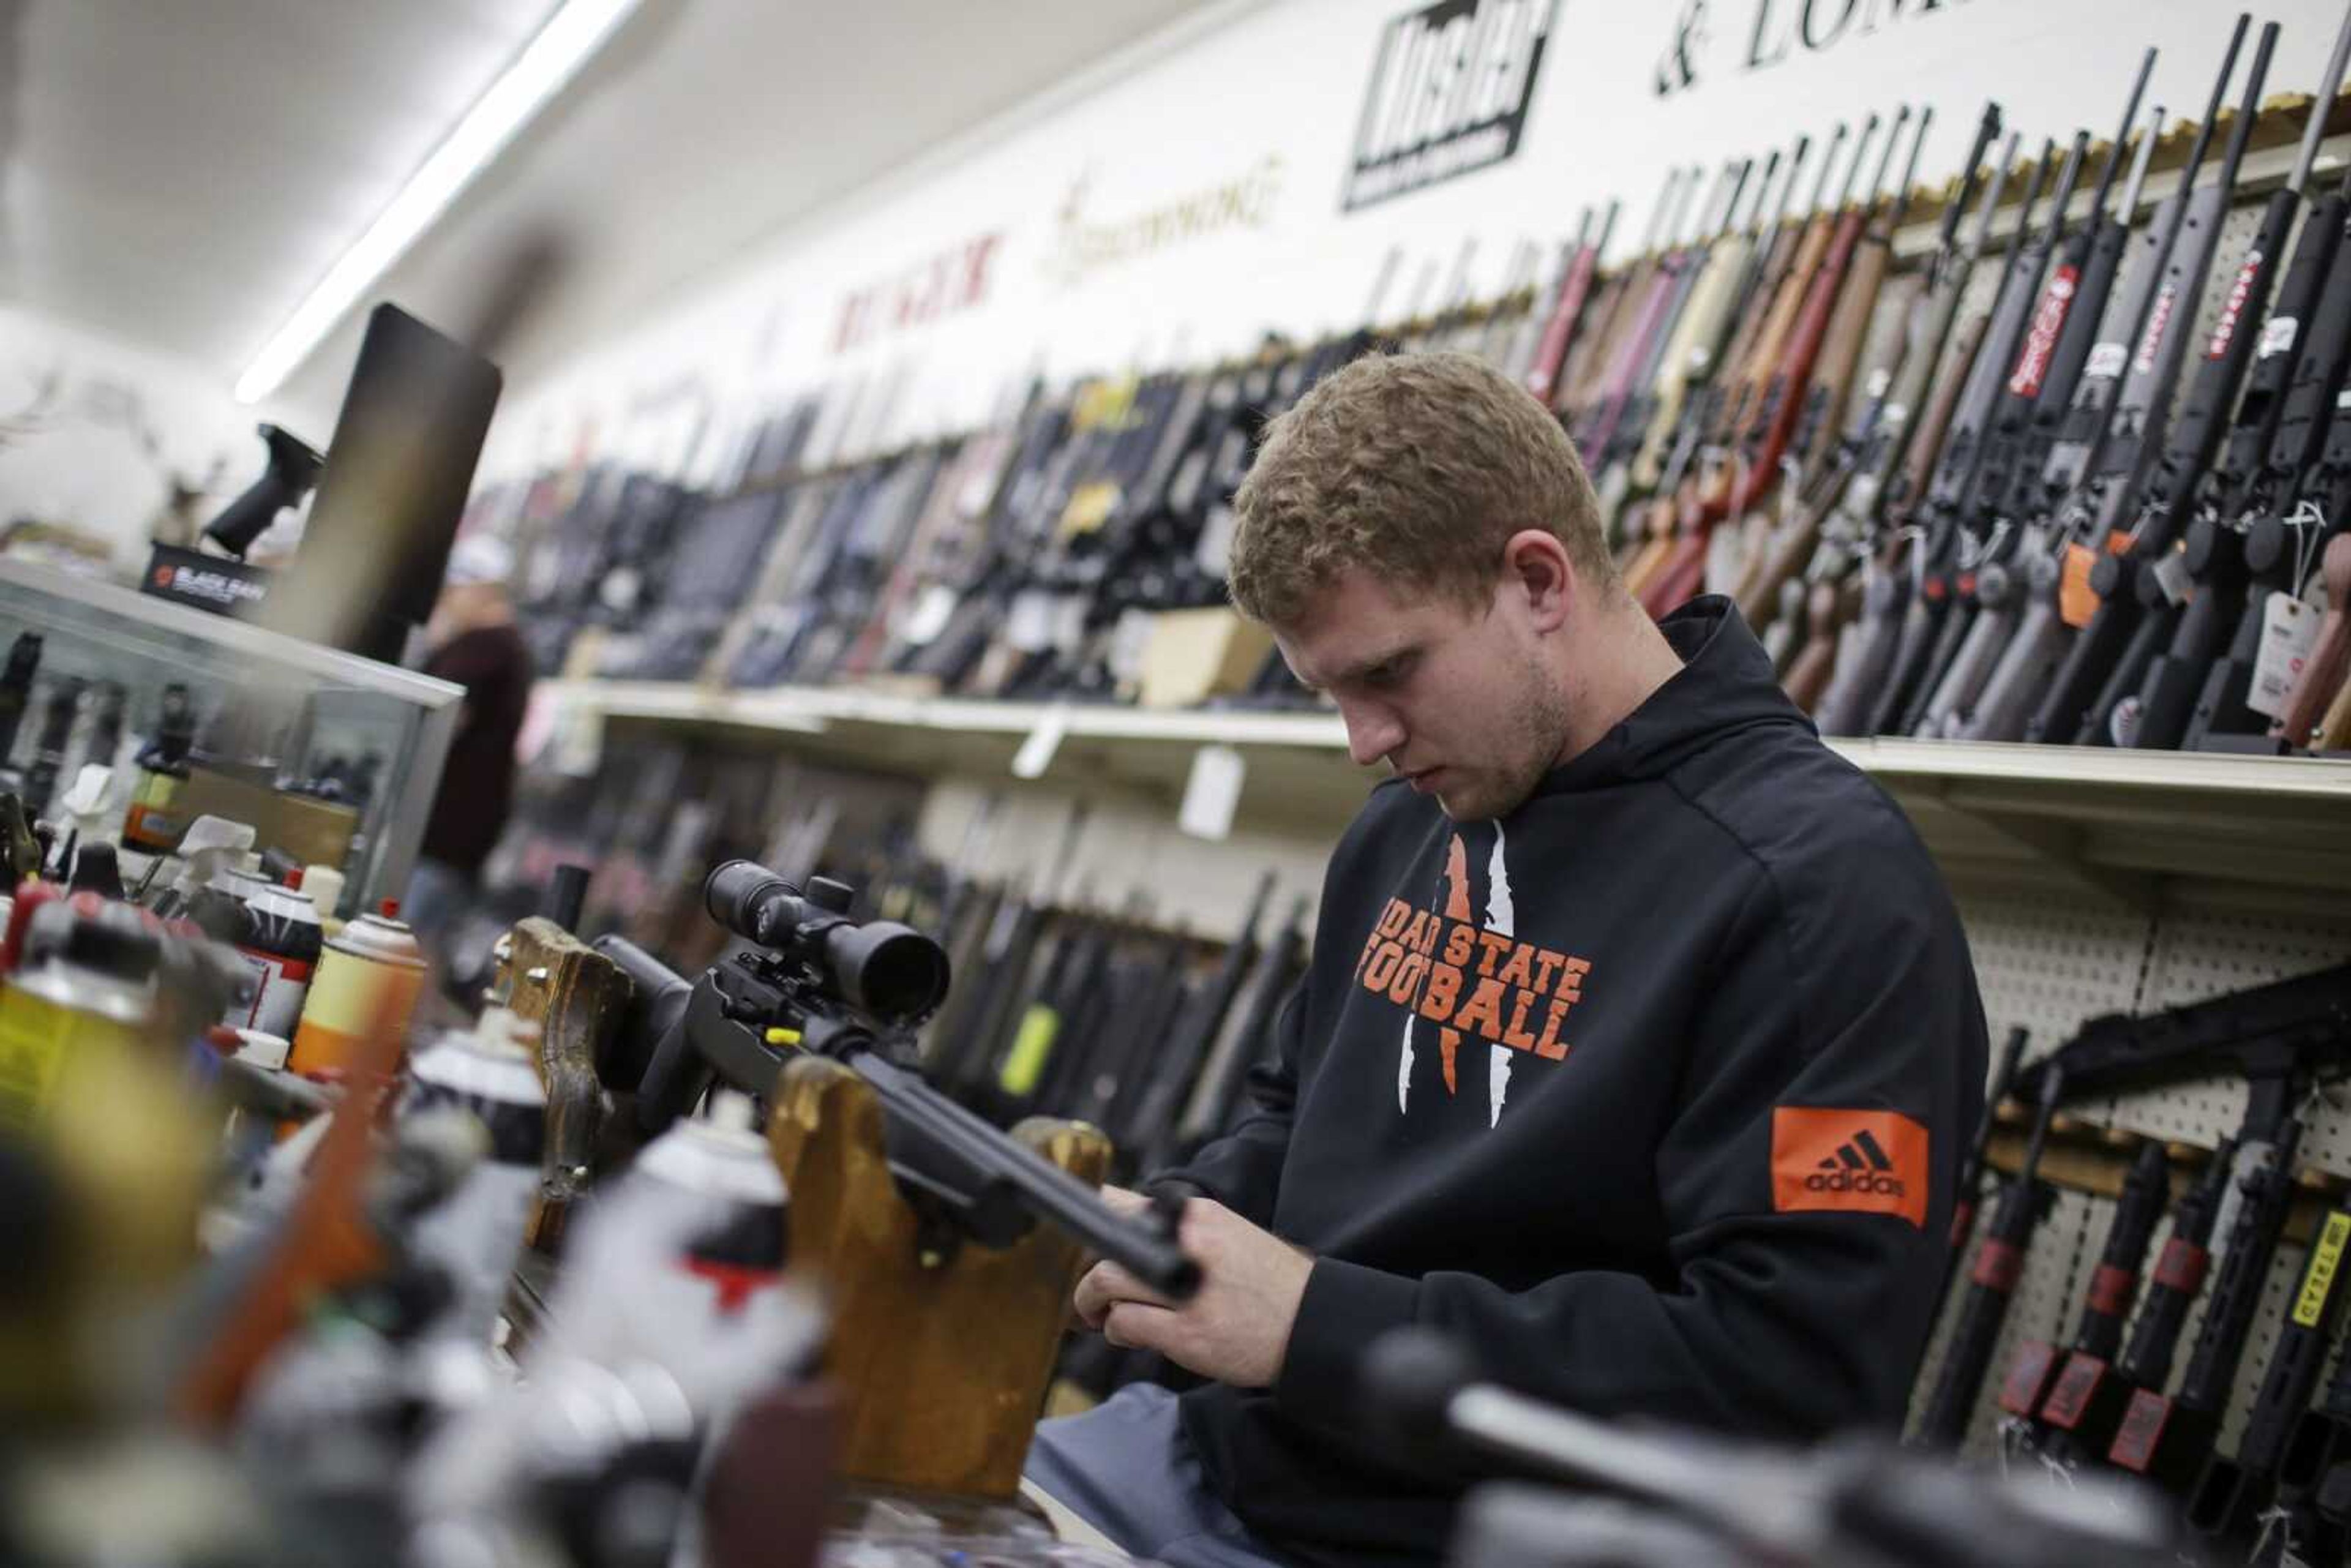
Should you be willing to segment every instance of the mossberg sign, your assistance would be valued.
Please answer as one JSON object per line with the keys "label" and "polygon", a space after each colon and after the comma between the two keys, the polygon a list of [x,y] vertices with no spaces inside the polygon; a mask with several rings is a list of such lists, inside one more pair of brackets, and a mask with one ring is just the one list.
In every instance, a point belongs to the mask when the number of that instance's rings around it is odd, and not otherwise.
{"label": "mossberg sign", "polygon": [[1359,125],[1353,165],[1343,199],[1343,210],[1353,210],[1499,162],[1517,151],[1557,0],[1440,0],[1390,22],[1384,31]]}

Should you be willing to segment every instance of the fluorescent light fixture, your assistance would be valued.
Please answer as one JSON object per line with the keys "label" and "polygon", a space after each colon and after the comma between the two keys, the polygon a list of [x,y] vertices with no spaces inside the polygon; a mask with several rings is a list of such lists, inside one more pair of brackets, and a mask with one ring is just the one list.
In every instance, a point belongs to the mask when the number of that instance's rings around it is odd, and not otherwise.
{"label": "fluorescent light fixture", "polygon": [[569,81],[637,7],[641,0],[566,0],[505,72],[472,107],[357,242],[342,255],[246,369],[234,388],[238,402],[253,403],[270,394],[310,354],[366,292],[446,210],[463,190]]}

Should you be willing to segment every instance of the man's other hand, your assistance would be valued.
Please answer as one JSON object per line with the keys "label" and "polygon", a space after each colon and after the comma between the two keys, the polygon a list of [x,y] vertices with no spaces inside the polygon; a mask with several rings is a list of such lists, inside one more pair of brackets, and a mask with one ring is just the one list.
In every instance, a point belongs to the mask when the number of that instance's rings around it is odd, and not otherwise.
{"label": "man's other hand", "polygon": [[[1081,1279],[1073,1302],[1081,1320],[1119,1347],[1156,1351],[1197,1375],[1239,1387],[1270,1387],[1280,1374],[1294,1321],[1312,1267],[1312,1258],[1210,1199],[1195,1197],[1186,1201],[1178,1228],[1178,1245],[1201,1267],[1202,1285],[1188,1301],[1174,1304],[1113,1262],[1098,1262]],[[1104,1188],[1103,1197],[1122,1210],[1139,1210],[1148,1200],[1119,1189]]]}

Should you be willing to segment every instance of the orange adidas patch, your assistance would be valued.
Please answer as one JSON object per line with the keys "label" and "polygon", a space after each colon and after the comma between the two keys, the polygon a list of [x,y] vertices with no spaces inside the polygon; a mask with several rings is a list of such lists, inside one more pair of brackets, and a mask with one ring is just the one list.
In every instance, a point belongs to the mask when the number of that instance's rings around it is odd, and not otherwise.
{"label": "orange adidas patch", "polygon": [[1929,1174],[1928,1129],[1918,1122],[1897,1112],[1781,1107],[1773,1111],[1771,1166],[1775,1212],[1836,1211],[1892,1214],[1923,1229],[1928,1211]]}

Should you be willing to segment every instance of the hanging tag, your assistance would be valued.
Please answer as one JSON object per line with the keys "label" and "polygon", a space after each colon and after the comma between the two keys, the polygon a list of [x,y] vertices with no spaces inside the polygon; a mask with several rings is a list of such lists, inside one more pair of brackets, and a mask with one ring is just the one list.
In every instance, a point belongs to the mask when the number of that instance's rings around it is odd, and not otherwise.
{"label": "hanging tag", "polygon": [[1237,515],[1230,506],[1221,504],[1211,508],[1203,523],[1195,551],[1195,560],[1203,570],[1220,580],[1227,575],[1231,544],[1237,523]]}
{"label": "hanging tag", "polygon": [[1053,605],[1051,644],[1063,652],[1074,652],[1084,643],[1089,601],[1085,596],[1072,593],[1060,597]]}
{"label": "hanging tag", "polygon": [[1010,770],[1017,779],[1032,779],[1041,777],[1050,763],[1068,728],[1068,713],[1065,706],[1055,704],[1048,708],[1024,740],[1011,762]]}
{"label": "hanging tag", "polygon": [[1053,601],[1051,595],[1029,589],[1015,594],[1007,617],[1003,634],[1007,643],[1019,653],[1032,654],[1045,652],[1052,646],[1053,622]]}
{"label": "hanging tag", "polygon": [[2282,716],[2287,698],[2317,641],[2322,615],[2302,601],[2282,591],[2270,594],[2263,607],[2262,634],[2251,685],[2245,699],[2247,707],[2273,720]]}
{"label": "hanging tag", "polygon": [[2171,605],[2178,606],[2185,603],[2193,594],[2195,584],[2194,580],[2185,562],[2184,551],[2175,549],[2157,562],[2153,569],[2153,575],[2158,588]]}
{"label": "hanging tag", "polygon": [[2134,748],[2143,713],[2140,699],[2136,693],[2121,698],[2110,712],[2107,726],[2110,738],[2116,747],[2126,749]]}
{"label": "hanging tag", "polygon": [[2096,552],[2077,543],[2068,543],[2065,548],[2059,586],[2059,607],[2062,620],[2069,626],[2078,629],[2087,626],[2094,618],[2100,601],[2091,584],[2091,573],[2096,559]]}
{"label": "hanging tag", "polygon": [[1178,816],[1179,830],[1189,836],[1221,841],[1229,836],[1246,773],[1246,762],[1239,752],[1227,746],[1202,746],[1195,754]]}
{"label": "hanging tag", "polygon": [[917,648],[928,646],[945,631],[960,598],[953,589],[943,583],[933,583],[924,590],[906,616],[902,634],[906,644]]}
{"label": "hanging tag", "polygon": [[2256,359],[2266,359],[2293,349],[2298,338],[2299,319],[2292,316],[2279,315],[2272,318],[2263,329],[2257,347]]}
{"label": "hanging tag", "polygon": [[2119,376],[2128,363],[2128,345],[2118,342],[2105,342],[2095,346],[2085,362],[2083,374],[2091,379],[2113,379]]}

